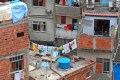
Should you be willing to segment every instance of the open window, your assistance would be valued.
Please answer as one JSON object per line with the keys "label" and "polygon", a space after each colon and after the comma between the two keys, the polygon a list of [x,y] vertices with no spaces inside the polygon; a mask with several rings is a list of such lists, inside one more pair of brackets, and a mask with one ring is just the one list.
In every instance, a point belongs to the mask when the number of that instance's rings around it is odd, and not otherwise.
{"label": "open window", "polygon": [[32,23],[33,27],[34,32],[35,31],[39,31],[44,32],[46,31],[46,22],[38,21],[33,21],[33,25]]}
{"label": "open window", "polygon": [[32,0],[33,2],[33,6],[45,6],[45,0]]}
{"label": "open window", "polygon": [[106,20],[96,19],[94,21],[94,35],[98,35],[101,36],[99,35],[104,36],[109,36],[109,32],[110,20]]}
{"label": "open window", "polygon": [[11,71],[13,72],[21,70],[23,70],[24,65],[23,61],[24,63],[23,59],[23,55],[19,55],[21,56],[18,56],[10,58],[11,64]]}
{"label": "open window", "polygon": [[78,30],[78,19],[72,19],[73,30]]}

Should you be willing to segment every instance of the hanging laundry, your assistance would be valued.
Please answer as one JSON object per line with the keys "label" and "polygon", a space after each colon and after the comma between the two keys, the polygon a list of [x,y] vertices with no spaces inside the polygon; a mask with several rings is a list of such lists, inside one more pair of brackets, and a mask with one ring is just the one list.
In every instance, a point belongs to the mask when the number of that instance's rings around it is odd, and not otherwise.
{"label": "hanging laundry", "polygon": [[78,2],[75,0],[74,0],[74,2]]}
{"label": "hanging laundry", "polygon": [[57,49],[59,50],[63,50],[63,46],[61,46]]}
{"label": "hanging laundry", "polygon": [[77,48],[77,43],[75,38],[74,40],[70,42],[70,44],[72,48],[72,50],[73,50]]}
{"label": "hanging laundry", "polygon": [[57,57],[58,55],[58,51],[54,51],[53,53],[53,57]]}
{"label": "hanging laundry", "polygon": [[68,43],[64,45],[63,46],[65,53],[69,53],[70,52],[69,43]]}
{"label": "hanging laundry", "polygon": [[74,23],[73,30],[78,30],[78,27],[77,23]]}
{"label": "hanging laundry", "polygon": [[41,67],[42,67],[46,68],[50,66],[48,62],[43,62],[41,63]]}
{"label": "hanging laundry", "polygon": [[67,0],[67,6],[72,6],[72,0]]}
{"label": "hanging laundry", "polygon": [[48,47],[47,46],[43,46],[43,52],[47,54],[48,52]]}
{"label": "hanging laundry", "polygon": [[66,0],[62,0],[62,5],[66,5]]}
{"label": "hanging laundry", "polygon": [[14,74],[14,80],[20,80],[22,76],[23,72],[21,69],[19,72],[18,70],[18,72]]}
{"label": "hanging laundry", "polygon": [[48,54],[52,54],[54,52],[54,48],[52,46],[48,46]]}
{"label": "hanging laundry", "polygon": [[65,26],[65,30],[72,30],[72,24],[67,24],[69,25]]}
{"label": "hanging laundry", "polygon": [[60,3],[60,0],[55,0],[55,3],[58,4]]}

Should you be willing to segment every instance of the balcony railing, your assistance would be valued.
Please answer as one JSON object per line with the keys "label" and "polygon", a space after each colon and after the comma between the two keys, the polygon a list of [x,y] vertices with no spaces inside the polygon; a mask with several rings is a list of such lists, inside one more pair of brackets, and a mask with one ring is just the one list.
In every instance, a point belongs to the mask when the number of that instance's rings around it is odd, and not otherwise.
{"label": "balcony railing", "polygon": [[64,30],[60,28],[56,28],[56,38],[61,38],[72,39],[76,38],[77,34],[77,31],[79,30]]}
{"label": "balcony railing", "polygon": [[81,12],[81,8],[80,7],[70,6],[65,6],[59,5],[55,5],[55,11],[56,15],[69,16],[80,16]]}

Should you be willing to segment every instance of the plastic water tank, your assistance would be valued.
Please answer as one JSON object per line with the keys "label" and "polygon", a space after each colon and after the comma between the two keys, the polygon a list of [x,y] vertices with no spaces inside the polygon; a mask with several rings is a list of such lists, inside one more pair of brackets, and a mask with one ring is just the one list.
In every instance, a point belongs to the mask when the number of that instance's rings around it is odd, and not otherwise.
{"label": "plastic water tank", "polygon": [[114,80],[120,80],[120,64],[114,64]]}
{"label": "plastic water tank", "polygon": [[108,7],[109,5],[109,0],[102,0],[102,4],[104,7]]}
{"label": "plastic water tank", "polygon": [[58,64],[59,68],[63,69],[67,69],[70,68],[70,59],[65,57],[63,58],[59,58],[58,60]]}

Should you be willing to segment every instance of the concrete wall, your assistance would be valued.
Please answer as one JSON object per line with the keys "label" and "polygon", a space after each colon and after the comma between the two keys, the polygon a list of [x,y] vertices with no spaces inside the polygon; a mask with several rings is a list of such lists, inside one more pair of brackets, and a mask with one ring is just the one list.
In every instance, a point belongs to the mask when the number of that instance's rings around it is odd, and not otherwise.
{"label": "concrete wall", "polygon": [[[55,36],[54,32],[55,34],[55,32],[54,28],[55,30],[54,25],[54,20],[49,18],[44,18],[40,17],[42,18],[37,17],[39,18],[35,17],[30,17],[29,20],[29,28],[30,40],[37,41],[44,41],[53,42],[55,38],[54,34]],[[34,31],[32,25],[32,21],[45,21],[46,23],[46,29],[47,27],[46,31],[47,30],[46,32]]]}
{"label": "concrete wall", "polygon": [[[79,53],[77,55],[86,59],[87,60],[92,60],[96,62],[96,58],[101,58],[110,59],[110,72],[111,73],[107,75],[110,77],[111,77],[113,76],[109,75],[112,74],[113,70],[113,66],[112,63],[113,65],[112,60],[112,53],[108,52],[96,51],[98,52],[92,51],[88,51],[90,50],[86,51],[88,50],[79,50]],[[96,63],[93,67],[93,72],[96,73]],[[102,66],[104,66],[103,64]]]}
{"label": "concrete wall", "polygon": [[42,6],[33,6],[33,2],[32,1],[34,0],[24,0],[24,2],[28,5],[29,11],[29,15],[47,15],[46,10],[47,9],[52,10],[53,13],[54,11],[54,0],[45,0],[45,6],[44,7]]}
{"label": "concrete wall", "polygon": [[85,16],[84,20],[85,19],[93,21],[92,22],[92,26],[81,25],[83,26],[83,32],[90,35],[94,35],[94,19],[99,19],[106,20],[110,20],[110,27],[109,32],[109,36],[111,36],[111,27],[113,24],[116,28],[117,24],[117,17],[101,17],[89,16]]}
{"label": "concrete wall", "polygon": [[[33,2],[32,1],[34,0],[25,0],[25,2],[28,6],[29,10],[29,18],[30,16],[29,21],[29,28],[30,40],[35,41],[40,41],[53,42],[55,38],[54,39],[55,31],[54,23],[55,25],[54,20],[54,14],[53,16],[54,10],[54,0],[45,0],[45,6],[33,6]],[[33,31],[32,25],[32,21],[45,21],[47,25],[46,27],[47,31],[45,32]],[[47,10],[52,10],[52,13],[51,14],[47,14],[46,11]]]}

